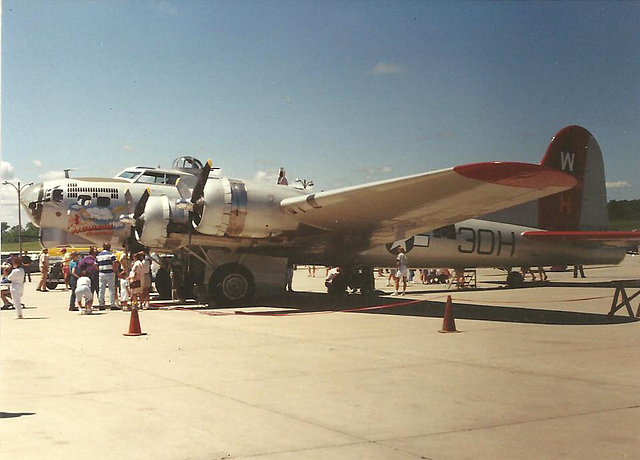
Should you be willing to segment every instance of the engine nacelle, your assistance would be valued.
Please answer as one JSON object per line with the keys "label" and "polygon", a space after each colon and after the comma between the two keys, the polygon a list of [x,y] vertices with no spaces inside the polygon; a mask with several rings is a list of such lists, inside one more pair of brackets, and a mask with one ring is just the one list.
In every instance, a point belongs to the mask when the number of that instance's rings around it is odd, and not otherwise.
{"label": "engine nacelle", "polygon": [[295,230],[300,223],[294,217],[281,211],[280,202],[285,198],[300,195],[301,191],[286,186],[258,183],[247,183],[237,180],[222,178],[211,178],[207,181],[204,193],[203,202],[194,209],[193,227],[199,232],[207,235],[239,237],[244,238],[265,238],[275,236],[287,230]]}
{"label": "engine nacelle", "polygon": [[178,223],[186,223],[188,219],[184,210],[178,209],[166,194],[161,196],[150,196],[145,206],[143,214],[138,219],[135,224],[135,235],[137,240],[143,245],[150,247],[163,247],[168,236],[168,227],[171,222]]}

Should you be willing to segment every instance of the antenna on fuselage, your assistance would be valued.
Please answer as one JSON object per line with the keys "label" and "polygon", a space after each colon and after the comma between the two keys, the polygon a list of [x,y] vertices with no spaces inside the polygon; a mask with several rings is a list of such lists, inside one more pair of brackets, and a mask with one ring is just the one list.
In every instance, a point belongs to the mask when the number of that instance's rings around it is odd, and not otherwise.
{"label": "antenna on fuselage", "polygon": [[67,169],[63,169],[64,173],[64,177],[67,179],[69,179],[70,178],[69,173],[69,171],[73,171],[78,170],[75,168],[65,168]]}

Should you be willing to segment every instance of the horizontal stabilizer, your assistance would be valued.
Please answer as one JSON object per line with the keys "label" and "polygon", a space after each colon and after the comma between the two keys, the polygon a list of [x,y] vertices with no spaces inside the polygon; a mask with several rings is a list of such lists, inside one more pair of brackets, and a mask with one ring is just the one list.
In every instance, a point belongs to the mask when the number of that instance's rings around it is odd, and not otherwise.
{"label": "horizontal stabilizer", "polygon": [[534,241],[559,243],[557,242],[578,243],[583,244],[586,246],[596,246],[627,247],[634,246],[640,243],[640,231],[543,231],[526,231],[521,236]]}

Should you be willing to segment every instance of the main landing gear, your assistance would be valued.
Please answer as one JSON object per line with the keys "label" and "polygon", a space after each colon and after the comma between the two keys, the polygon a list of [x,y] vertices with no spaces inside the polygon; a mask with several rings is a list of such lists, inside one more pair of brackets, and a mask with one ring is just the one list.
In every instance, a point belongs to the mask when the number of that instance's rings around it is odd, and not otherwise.
{"label": "main landing gear", "polygon": [[250,271],[241,265],[233,264],[227,264],[214,271],[211,277],[209,285],[209,293],[218,305],[237,305],[248,301],[252,299],[255,289],[255,283],[254,278]]}

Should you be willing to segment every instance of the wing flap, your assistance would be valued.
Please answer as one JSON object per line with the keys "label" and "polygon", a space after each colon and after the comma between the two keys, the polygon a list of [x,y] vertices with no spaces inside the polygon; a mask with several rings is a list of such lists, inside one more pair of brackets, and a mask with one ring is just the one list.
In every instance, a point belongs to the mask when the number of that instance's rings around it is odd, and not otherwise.
{"label": "wing flap", "polygon": [[523,233],[522,236],[533,241],[559,243],[563,242],[572,243],[576,243],[591,247],[598,246],[607,246],[624,248],[634,246],[640,243],[640,231],[543,231],[529,231]]}
{"label": "wing flap", "polygon": [[427,173],[286,199],[281,202],[281,208],[294,215],[304,224],[332,232],[355,234],[357,232],[368,239],[369,247],[400,239],[421,232],[482,215],[566,190],[577,184],[573,177],[558,170],[532,164],[520,163],[476,163]]}

